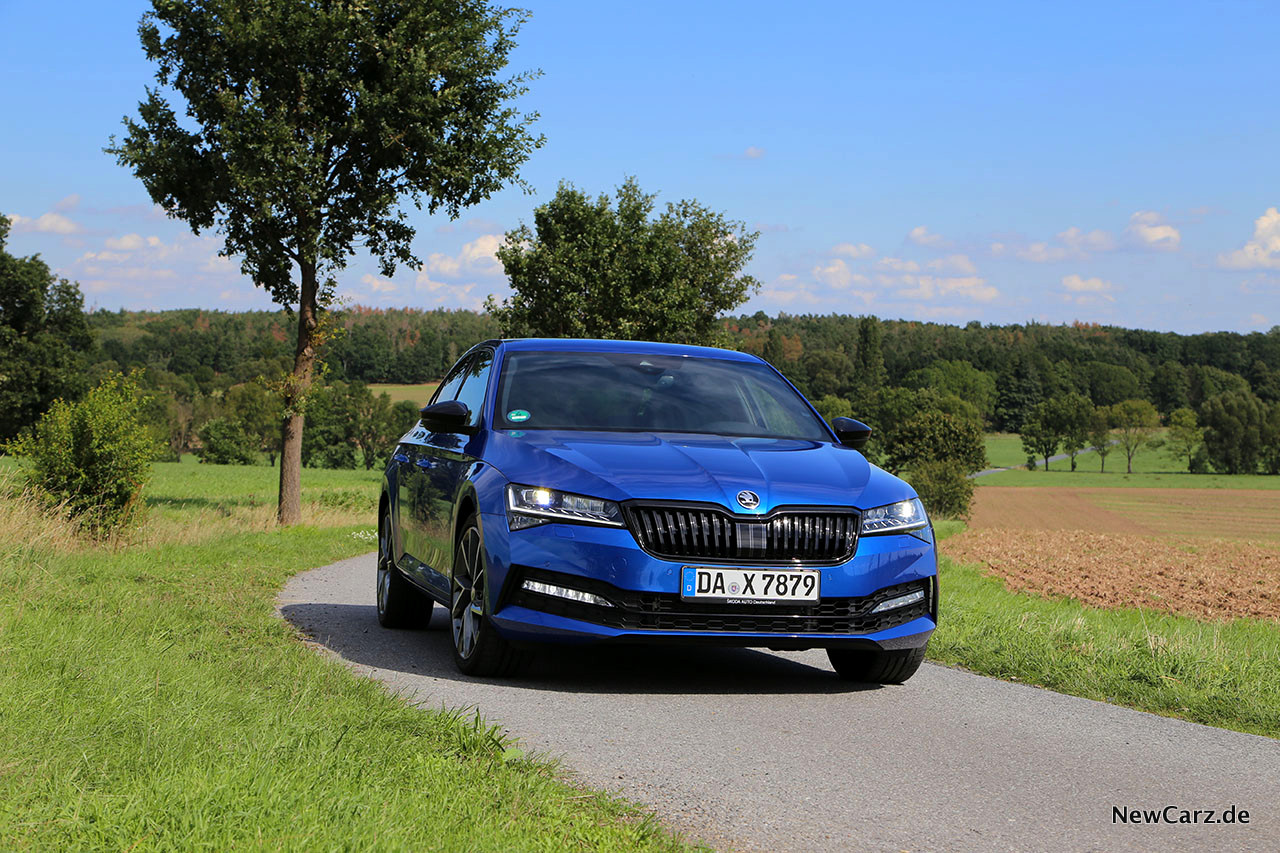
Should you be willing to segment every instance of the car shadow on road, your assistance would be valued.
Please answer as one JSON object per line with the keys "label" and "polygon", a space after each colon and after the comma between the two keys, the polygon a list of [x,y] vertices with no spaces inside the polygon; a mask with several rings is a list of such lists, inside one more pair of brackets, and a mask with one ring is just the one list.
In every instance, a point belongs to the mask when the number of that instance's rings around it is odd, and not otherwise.
{"label": "car shadow on road", "polygon": [[373,605],[294,603],[281,606],[281,614],[313,640],[355,664],[408,674],[455,681],[501,683],[513,688],[567,692],[634,694],[826,694],[880,689],[876,686],[840,681],[831,670],[761,650],[710,646],[652,645],[547,645],[536,650],[528,667],[515,679],[475,679],[459,673],[454,665],[446,611],[435,606],[429,627],[423,630],[385,630],[378,625]]}

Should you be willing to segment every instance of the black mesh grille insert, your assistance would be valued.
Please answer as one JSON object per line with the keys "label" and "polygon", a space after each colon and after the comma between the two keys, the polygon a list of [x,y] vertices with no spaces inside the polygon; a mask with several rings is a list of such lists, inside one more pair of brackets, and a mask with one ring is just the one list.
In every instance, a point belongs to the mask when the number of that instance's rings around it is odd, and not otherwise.
{"label": "black mesh grille insert", "polygon": [[[896,627],[931,612],[932,581],[925,579],[883,588],[870,595],[859,597],[822,598],[817,604],[788,604],[770,605],[683,601],[678,594],[626,591],[603,582],[541,569],[520,568],[508,603],[557,615],[624,630],[783,634],[863,635]],[[526,578],[592,593],[613,602],[613,607],[578,602],[525,590],[519,585]],[[881,613],[871,612],[878,603],[923,588],[926,598],[915,604]]]}
{"label": "black mesh grille insert", "polygon": [[744,518],[710,506],[627,504],[626,513],[630,528],[640,545],[649,553],[662,558],[719,562],[750,563],[833,564],[850,559],[856,548],[860,517],[856,512],[818,509],[779,510],[761,519]]}

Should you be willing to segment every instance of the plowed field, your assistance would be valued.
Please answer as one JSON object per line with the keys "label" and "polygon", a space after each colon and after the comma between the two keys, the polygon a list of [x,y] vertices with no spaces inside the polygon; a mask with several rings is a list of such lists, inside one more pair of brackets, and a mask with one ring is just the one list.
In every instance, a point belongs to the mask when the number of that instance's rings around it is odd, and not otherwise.
{"label": "plowed field", "polygon": [[1043,594],[1068,596],[1099,607],[1146,607],[1215,621],[1240,616],[1280,619],[1280,493],[1241,490],[1008,488],[984,487],[977,490],[969,530],[942,543],[944,552],[960,561],[979,564],[989,573],[1003,578],[1010,588]]}

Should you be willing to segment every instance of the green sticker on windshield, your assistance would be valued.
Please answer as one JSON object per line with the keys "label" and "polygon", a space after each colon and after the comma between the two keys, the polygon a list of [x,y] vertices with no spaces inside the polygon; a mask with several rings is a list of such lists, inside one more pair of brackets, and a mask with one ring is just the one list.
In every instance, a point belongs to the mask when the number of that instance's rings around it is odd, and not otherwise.
{"label": "green sticker on windshield", "polygon": [[531,416],[529,411],[521,409],[515,409],[507,412],[506,419],[510,422],[522,422],[528,420]]}

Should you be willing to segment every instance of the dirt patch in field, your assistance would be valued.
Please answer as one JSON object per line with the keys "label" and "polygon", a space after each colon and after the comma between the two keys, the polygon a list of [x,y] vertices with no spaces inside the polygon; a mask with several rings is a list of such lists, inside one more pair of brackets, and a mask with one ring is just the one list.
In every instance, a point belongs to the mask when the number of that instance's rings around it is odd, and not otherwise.
{"label": "dirt patch in field", "polygon": [[1066,596],[1096,607],[1142,607],[1211,620],[1247,617],[1280,619],[1280,494],[1232,490],[1014,488],[982,487],[977,493],[969,530],[942,543],[942,551],[958,561],[980,565],[986,573],[1002,578],[1009,588],[1049,596]]}
{"label": "dirt patch in field", "polygon": [[970,529],[1090,530],[1094,532],[1184,538],[1207,538],[1280,543],[1280,490],[1186,489],[1132,488],[1004,487],[983,486],[975,491]]}

